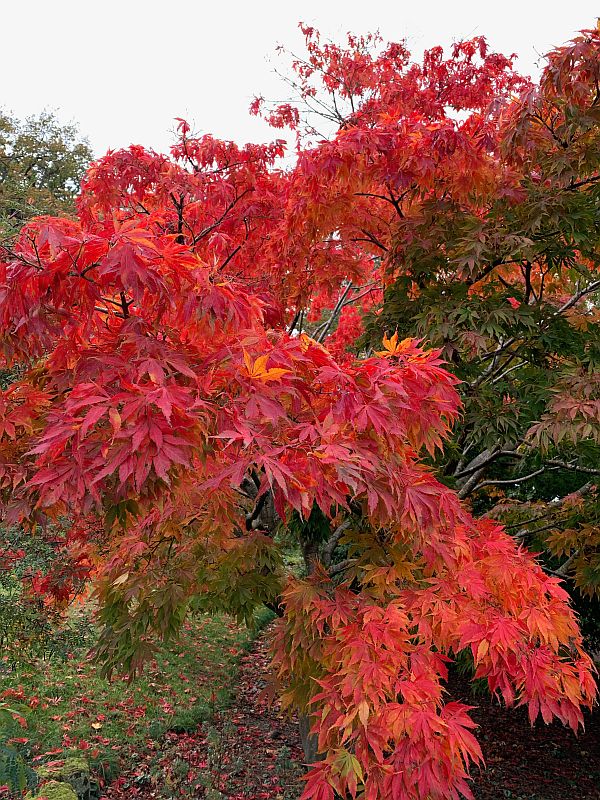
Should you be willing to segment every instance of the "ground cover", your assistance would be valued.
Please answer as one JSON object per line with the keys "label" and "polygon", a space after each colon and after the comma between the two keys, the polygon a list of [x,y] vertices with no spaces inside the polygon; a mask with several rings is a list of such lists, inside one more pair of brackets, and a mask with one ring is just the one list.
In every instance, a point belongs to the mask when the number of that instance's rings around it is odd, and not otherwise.
{"label": "ground cover", "polygon": [[252,640],[253,634],[227,617],[202,615],[191,619],[186,623],[178,640],[160,649],[141,675],[131,683],[126,676],[117,676],[109,680],[101,676],[97,664],[85,656],[84,650],[70,654],[67,660],[37,661],[35,665],[19,666],[4,664],[0,677],[0,700],[25,707],[27,726],[10,740],[33,767],[62,759],[76,753],[84,755],[102,785],[113,779],[134,753],[150,748],[168,732],[195,730],[200,722],[208,719],[229,703],[233,679],[239,659]]}
{"label": "ground cover", "polygon": [[[58,764],[77,753],[89,762],[103,800],[297,800],[302,790],[303,759],[296,722],[281,713],[268,687],[268,630],[256,639],[253,633],[224,615],[200,615],[186,622],[180,640],[162,648],[134,683],[121,676],[108,680],[101,677],[96,664],[78,651],[65,660],[39,661],[35,667],[4,667],[0,677],[0,700],[27,705],[27,725],[13,741],[33,767]],[[589,800],[600,799],[600,712],[586,715],[586,731],[577,737],[558,723],[530,727],[525,709],[506,709],[472,687],[467,678],[452,671],[448,689],[451,697],[475,706],[471,714],[477,725],[487,768],[473,774],[472,787],[476,800],[563,800],[567,797]]]}
{"label": "ground cover", "polygon": [[484,769],[475,773],[472,789],[476,800],[592,800],[600,799],[600,709],[585,713],[585,730],[576,736],[572,731],[555,721],[547,725],[540,720],[531,728],[526,708],[507,709],[485,694],[476,693],[465,677],[453,674],[448,686],[452,697],[474,705],[471,715],[480,727],[478,734],[486,764]]}
{"label": "ground cover", "polygon": [[277,702],[272,702],[266,678],[269,661],[268,634],[256,639],[248,653],[242,657],[228,708],[217,710],[211,719],[201,723],[195,731],[167,733],[158,747],[140,752],[129,768],[105,790],[105,800],[192,800],[297,800],[302,790],[303,759],[296,721],[281,713]]}

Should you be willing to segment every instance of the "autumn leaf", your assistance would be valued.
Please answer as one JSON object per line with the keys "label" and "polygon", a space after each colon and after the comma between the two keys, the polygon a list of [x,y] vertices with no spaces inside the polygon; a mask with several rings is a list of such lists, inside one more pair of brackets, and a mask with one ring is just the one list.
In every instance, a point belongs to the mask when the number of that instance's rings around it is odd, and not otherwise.
{"label": "autumn leaf", "polygon": [[412,343],[412,339],[405,339],[399,342],[398,339],[398,333],[396,332],[389,339],[386,333],[383,339],[383,345],[385,349],[382,351],[376,351],[376,355],[382,357],[388,357],[401,355],[409,349]]}
{"label": "autumn leaf", "polygon": [[269,359],[269,355],[264,355],[257,358],[253,363],[248,353],[244,351],[244,361],[247,373],[249,377],[263,382],[276,381],[280,380],[282,376],[290,373],[290,369],[276,368],[267,369],[267,363]]}

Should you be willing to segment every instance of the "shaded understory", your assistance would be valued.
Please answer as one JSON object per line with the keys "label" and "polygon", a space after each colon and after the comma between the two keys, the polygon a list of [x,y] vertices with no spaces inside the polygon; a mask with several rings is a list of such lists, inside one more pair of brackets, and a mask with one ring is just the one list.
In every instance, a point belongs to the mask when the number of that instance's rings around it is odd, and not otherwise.
{"label": "shaded understory", "polygon": [[[115,676],[110,681],[99,674],[98,665],[87,657],[87,648],[94,640],[94,629],[90,630],[89,641],[66,659],[38,660],[30,664],[12,664],[0,658],[0,702],[19,706],[27,722],[27,727],[14,726],[7,743],[17,748],[22,758],[35,769],[75,756],[83,756],[90,766],[95,779],[101,787],[129,767],[138,753],[161,750],[166,732],[175,729],[194,731],[230,702],[234,692],[238,662],[252,642],[254,634],[224,615],[200,615],[187,621],[178,640],[160,649],[138,678],[130,684],[125,676]],[[8,792],[0,786],[0,797]],[[3,731],[0,725],[0,746]]]}
{"label": "shaded understory", "polygon": [[[119,678],[109,682],[98,676],[96,664],[77,654],[65,662],[50,662],[34,668],[0,670],[0,698],[29,704],[29,728],[17,732],[17,742],[27,760],[35,767],[79,754],[87,759],[105,800],[297,800],[302,791],[302,756],[296,724],[280,712],[264,693],[268,668],[267,636],[261,635],[253,643],[252,634],[224,616],[203,616],[188,622],[179,641],[162,650],[133,685]],[[525,708],[507,710],[484,694],[474,694],[468,680],[453,672],[448,689],[451,697],[476,707],[470,713],[479,726],[478,736],[488,768],[472,775],[475,800],[600,800],[600,711],[586,715],[586,731],[578,736],[556,723],[547,726],[539,722],[531,729]]]}
{"label": "shaded understory", "polygon": [[484,754],[487,769],[474,774],[473,789],[476,800],[500,800],[504,798],[519,800],[597,800],[600,796],[600,710],[585,715],[586,730],[577,736],[557,722],[547,725],[538,720],[532,729],[525,708],[505,709],[486,695],[473,696],[469,682],[464,678],[452,675],[449,688],[454,698],[476,706],[470,714],[480,727],[476,733]]}

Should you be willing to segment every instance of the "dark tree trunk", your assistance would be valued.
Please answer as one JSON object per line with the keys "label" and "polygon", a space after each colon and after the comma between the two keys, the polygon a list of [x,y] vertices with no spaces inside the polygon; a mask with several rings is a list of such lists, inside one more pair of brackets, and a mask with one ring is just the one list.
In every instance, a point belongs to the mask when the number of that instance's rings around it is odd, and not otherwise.
{"label": "dark tree trunk", "polygon": [[310,733],[311,724],[309,715],[303,714],[299,714],[299,730],[301,742],[303,749],[306,764],[311,764],[323,759],[324,755],[318,752],[318,747],[317,745],[318,739],[316,735]]}
{"label": "dark tree trunk", "polygon": [[[311,723],[309,715],[300,713],[299,716],[299,732],[305,759],[305,763],[311,764],[324,759],[324,754],[319,754],[318,747],[318,737],[310,733]],[[313,541],[308,541],[302,538],[300,542],[307,575],[310,575],[314,570],[319,551],[319,544]]]}

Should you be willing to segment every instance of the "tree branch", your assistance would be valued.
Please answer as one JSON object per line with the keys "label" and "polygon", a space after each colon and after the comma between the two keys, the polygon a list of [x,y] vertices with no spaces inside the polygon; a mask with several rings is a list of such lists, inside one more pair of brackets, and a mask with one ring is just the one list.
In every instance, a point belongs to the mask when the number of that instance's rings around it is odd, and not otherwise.
{"label": "tree branch", "polygon": [[542,513],[520,522],[505,526],[505,530],[509,530],[530,524],[546,518],[554,511],[561,508],[565,504],[568,499],[574,499],[585,496],[593,491],[595,487],[594,482],[590,481],[582,486],[578,490],[563,497],[548,503],[547,510]]}
{"label": "tree branch", "polygon": [[341,309],[346,298],[353,286],[352,282],[349,282],[342,293],[329,319],[325,325],[321,333],[316,337],[316,341],[320,343],[325,339],[337,315]]}
{"label": "tree branch", "polygon": [[[467,476],[472,474],[476,471],[488,465],[499,457],[510,457],[519,459],[523,457],[523,456],[515,451],[509,450],[494,450],[484,461],[464,469],[459,472],[455,472],[452,477],[457,478],[467,477]],[[470,461],[472,465],[474,460]]]}
{"label": "tree branch", "polygon": [[560,577],[566,577],[569,569],[578,556],[580,551],[575,550],[571,555],[557,570],[553,571],[553,574]]}
{"label": "tree branch", "polygon": [[[472,491],[477,491],[486,486],[492,485],[497,486],[509,486],[515,484],[522,483],[532,479],[546,471],[547,467],[545,466],[525,476],[508,480],[486,480],[476,485]],[[549,469],[557,469],[552,467]]]}
{"label": "tree branch", "polygon": [[324,545],[321,555],[321,561],[325,567],[330,567],[333,553],[342,535],[351,526],[351,519],[348,518],[339,525]]}
{"label": "tree branch", "polygon": [[552,466],[591,475],[600,475],[600,469],[591,468],[585,467],[555,459],[549,459],[546,463]]}
{"label": "tree branch", "polygon": [[253,190],[253,188],[248,188],[229,203],[222,214],[214,223],[203,229],[200,233],[193,237],[193,243],[194,245],[203,238],[210,233],[222,223],[230,212],[242,198]]}
{"label": "tree branch", "polygon": [[346,570],[353,566],[357,563],[357,559],[346,559],[330,567],[328,571],[329,576],[332,577]]}
{"label": "tree branch", "polygon": [[598,280],[593,282],[583,289],[580,290],[561,306],[557,311],[552,314],[552,318],[556,317],[576,304],[581,299],[587,295],[592,293],[599,289],[600,289],[600,280]]}

